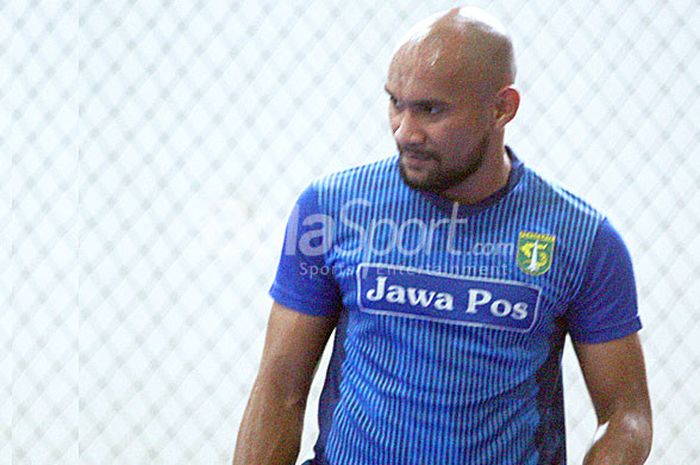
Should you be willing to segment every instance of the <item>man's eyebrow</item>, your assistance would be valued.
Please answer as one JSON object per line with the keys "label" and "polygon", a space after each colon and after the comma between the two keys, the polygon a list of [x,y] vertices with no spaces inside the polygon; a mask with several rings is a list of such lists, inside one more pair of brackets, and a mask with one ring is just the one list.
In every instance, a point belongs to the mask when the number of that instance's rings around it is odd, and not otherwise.
{"label": "man's eyebrow", "polygon": [[[420,99],[422,100],[410,101],[405,101],[403,102],[411,106],[449,106],[448,102],[438,99]],[[396,99],[396,96],[389,90],[388,86],[385,86],[384,89],[389,95],[391,97]]]}

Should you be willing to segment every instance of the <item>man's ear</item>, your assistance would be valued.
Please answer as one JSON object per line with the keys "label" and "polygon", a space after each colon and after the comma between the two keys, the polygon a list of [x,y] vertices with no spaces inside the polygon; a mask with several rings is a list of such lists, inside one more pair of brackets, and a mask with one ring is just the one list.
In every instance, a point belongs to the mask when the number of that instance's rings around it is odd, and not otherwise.
{"label": "man's ear", "polygon": [[502,128],[514,118],[519,107],[520,99],[519,92],[513,87],[509,86],[503,88],[497,93],[495,101],[495,115],[496,125]]}

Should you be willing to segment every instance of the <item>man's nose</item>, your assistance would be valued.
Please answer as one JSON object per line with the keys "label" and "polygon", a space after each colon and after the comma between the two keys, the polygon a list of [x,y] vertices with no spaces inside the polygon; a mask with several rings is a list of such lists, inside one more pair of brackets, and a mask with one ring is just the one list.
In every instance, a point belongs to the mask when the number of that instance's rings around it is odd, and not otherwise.
{"label": "man's nose", "polygon": [[422,126],[415,116],[409,111],[404,111],[395,116],[396,120],[394,128],[394,136],[396,141],[399,145],[420,144],[425,143],[425,134]]}

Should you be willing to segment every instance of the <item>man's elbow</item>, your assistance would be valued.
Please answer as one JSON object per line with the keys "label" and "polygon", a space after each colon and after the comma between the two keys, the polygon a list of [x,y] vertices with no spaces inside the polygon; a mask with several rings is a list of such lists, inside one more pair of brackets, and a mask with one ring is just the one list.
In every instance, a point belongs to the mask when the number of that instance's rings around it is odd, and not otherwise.
{"label": "man's elbow", "polygon": [[653,422],[650,414],[637,414],[635,415],[626,415],[624,419],[624,426],[631,438],[633,443],[635,444],[640,456],[643,457],[641,464],[648,457],[651,451],[653,440]]}
{"label": "man's elbow", "polygon": [[[632,464],[644,464],[651,451],[653,439],[653,425],[650,413],[626,412],[617,418],[613,417],[608,427],[616,430],[615,436],[620,439],[619,444],[627,444],[623,447],[628,451],[624,454],[630,459]],[[618,423],[613,426],[613,422]]]}
{"label": "man's elbow", "polygon": [[310,381],[297,379],[292,376],[267,376],[260,374],[257,378],[253,389],[259,393],[264,397],[270,399],[274,399],[274,403],[277,407],[286,410],[304,409],[307,402]]}

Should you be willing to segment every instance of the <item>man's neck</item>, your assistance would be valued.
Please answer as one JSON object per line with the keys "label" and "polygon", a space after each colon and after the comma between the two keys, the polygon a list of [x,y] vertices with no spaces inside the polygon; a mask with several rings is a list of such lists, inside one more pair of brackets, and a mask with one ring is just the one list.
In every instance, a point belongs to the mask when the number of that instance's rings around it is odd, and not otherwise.
{"label": "man's neck", "polygon": [[441,194],[444,197],[453,201],[465,204],[475,204],[487,198],[507,185],[512,167],[512,162],[503,144],[497,148],[496,152],[486,157],[481,167],[473,174],[458,185],[452,187]]}

